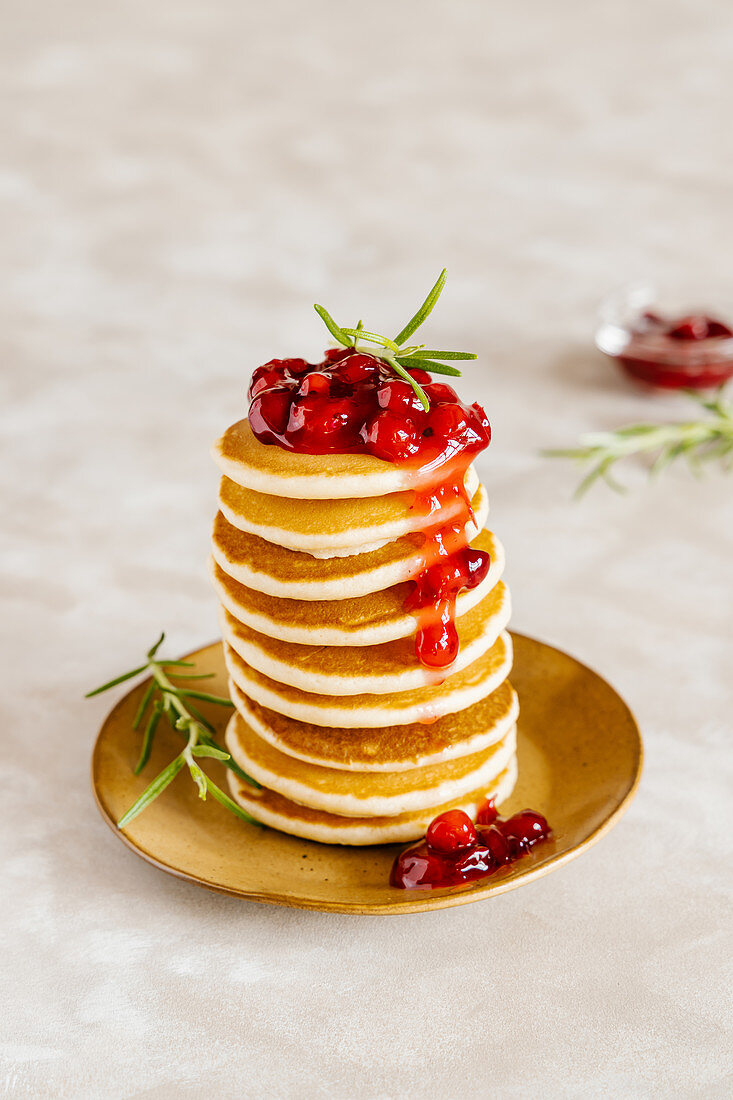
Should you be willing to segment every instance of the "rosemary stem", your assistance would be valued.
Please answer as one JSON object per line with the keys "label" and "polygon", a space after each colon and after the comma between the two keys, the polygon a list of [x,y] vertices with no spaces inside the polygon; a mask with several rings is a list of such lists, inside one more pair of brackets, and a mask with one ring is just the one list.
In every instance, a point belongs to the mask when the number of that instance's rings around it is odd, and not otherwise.
{"label": "rosemary stem", "polygon": [[462,373],[457,368],[446,365],[442,360],[470,360],[478,358],[473,352],[426,350],[425,345],[417,344],[406,345],[406,341],[423,323],[432,311],[443,289],[446,279],[446,270],[444,269],[417,312],[394,339],[364,328],[361,319],[355,328],[339,327],[325,308],[318,303],[313,306],[333,337],[342,347],[358,349],[362,346],[365,352],[387,363],[395,373],[409,383],[427,413],[430,408],[430,402],[425,392],[409,373],[409,368],[423,370],[431,373],[458,376]]}
{"label": "rosemary stem", "polygon": [[636,423],[611,431],[587,433],[581,436],[576,447],[548,450],[543,453],[550,457],[560,457],[590,464],[590,470],[578,487],[576,496],[583,495],[598,479],[604,479],[612,488],[621,489],[610,473],[617,462],[636,456],[653,456],[651,473],[656,474],[678,458],[685,457],[694,473],[698,472],[705,462],[718,460],[725,471],[733,468],[733,404],[726,400],[721,388],[714,397],[709,398],[695,391],[686,391],[688,396],[698,403],[707,415],[695,420],[667,423]]}
{"label": "rosemary stem", "polygon": [[148,785],[135,802],[117,822],[117,828],[124,828],[149,806],[168,787],[183,768],[187,767],[202,801],[211,793],[214,799],[241,819],[256,825],[260,824],[216,785],[202,769],[195,756],[209,757],[220,761],[240,779],[256,789],[261,789],[261,785],[243,771],[227,752],[218,745],[213,735],[215,730],[193,705],[188,706],[184,699],[189,695],[207,702],[232,707],[230,700],[209,693],[189,692],[173,683],[164,670],[168,667],[195,666],[192,662],[158,660],[156,654],[165,637],[164,632],[149,651],[145,664],[88,693],[87,697],[98,694],[145,672],[150,673],[150,681],[146,684],[132,726],[137,729],[152,701],[152,711],[145,726],[139,759],[134,769],[136,776],[142,772],[149,760],[156,731],[161,717],[165,714],[171,727],[185,735],[186,741],[183,749]]}
{"label": "rosemary stem", "polygon": [[720,418],[704,422],[691,422],[657,426],[644,435],[639,434],[620,436],[614,433],[595,433],[584,436],[581,440],[590,450],[602,450],[620,457],[641,453],[648,453],[670,443],[684,442],[693,445],[705,442],[714,437],[726,437],[733,438],[733,422]]}

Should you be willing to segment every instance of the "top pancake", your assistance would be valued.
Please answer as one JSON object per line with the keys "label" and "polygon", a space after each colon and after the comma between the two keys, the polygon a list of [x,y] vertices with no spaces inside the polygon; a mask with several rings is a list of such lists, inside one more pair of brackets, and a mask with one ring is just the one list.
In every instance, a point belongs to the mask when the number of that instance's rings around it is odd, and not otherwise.
{"label": "top pancake", "polygon": [[246,418],[228,428],[212,449],[213,458],[224,475],[241,486],[261,493],[299,499],[335,499],[377,496],[411,489],[421,480],[420,471],[410,466],[394,464],[368,454],[335,454],[313,455],[288,451],[279,446],[262,444],[253,433]]}

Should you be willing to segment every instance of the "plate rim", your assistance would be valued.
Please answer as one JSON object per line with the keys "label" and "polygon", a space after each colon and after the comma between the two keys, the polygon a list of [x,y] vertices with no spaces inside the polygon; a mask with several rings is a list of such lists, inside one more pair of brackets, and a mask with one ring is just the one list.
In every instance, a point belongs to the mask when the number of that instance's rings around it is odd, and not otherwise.
{"label": "plate rim", "polygon": [[[591,667],[559,647],[519,631],[510,631],[510,635],[553,650],[601,680],[613,691],[627,712],[636,735],[636,758],[633,779],[623,797],[609,814],[583,839],[563,852],[533,865],[527,862],[526,869],[505,879],[490,877],[439,892],[433,890],[415,891],[414,899],[392,903],[387,901],[367,904],[304,898],[271,892],[240,890],[217,883],[168,864],[141,845],[134,842],[118,828],[100,794],[97,781],[98,756],[103,733],[109,721],[139,684],[128,690],[105,715],[96,736],[90,760],[90,777],[93,796],[100,815],[113,834],[133,853],[155,868],[178,879],[204,888],[217,894],[258,903],[296,909],[351,915],[395,916],[455,907],[468,904],[510,891],[544,876],[577,858],[603,838],[619,822],[637,793],[644,767],[644,747],[638,722],[627,702],[607,680]],[[182,659],[187,659],[205,650],[221,645],[221,638],[183,653]]]}

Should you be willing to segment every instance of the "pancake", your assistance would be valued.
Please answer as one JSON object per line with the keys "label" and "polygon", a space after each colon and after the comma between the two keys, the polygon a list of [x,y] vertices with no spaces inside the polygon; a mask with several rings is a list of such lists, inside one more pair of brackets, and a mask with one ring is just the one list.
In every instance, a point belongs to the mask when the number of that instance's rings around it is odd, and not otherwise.
{"label": "pancake", "polygon": [[363,772],[406,771],[416,766],[432,765],[482,751],[502,739],[517,720],[519,709],[516,694],[507,679],[482,700],[454,714],[448,714],[430,723],[420,722],[379,728],[359,727],[351,729],[321,726],[289,718],[262,706],[246,696],[230,678],[229,686],[232,701],[248,726],[262,738],[286,755],[315,764],[348,770],[355,769]]}
{"label": "pancake", "polygon": [[[417,533],[404,536],[378,549],[352,557],[333,556],[327,559],[318,559],[308,553],[285,549],[233,527],[219,511],[215,519],[212,540],[212,555],[219,566],[231,577],[248,587],[273,596],[306,600],[339,600],[378,591],[413,577],[421,569],[425,536]],[[472,542],[485,523],[488,515],[487,495],[479,493],[471,500],[477,522],[469,522],[465,529],[467,538]]]}
{"label": "pancake", "polygon": [[516,759],[512,758],[505,770],[491,782],[449,803],[393,816],[371,817],[345,817],[302,806],[274,792],[264,788],[258,791],[238,780],[232,772],[227,773],[232,796],[237,803],[261,823],[296,836],[325,843],[362,846],[366,845],[414,841],[424,834],[431,820],[438,814],[459,807],[474,818],[486,798],[493,798],[499,805],[509,797],[516,783],[517,773]]}
{"label": "pancake", "polygon": [[231,678],[244,694],[263,706],[294,719],[324,726],[339,726],[345,729],[385,727],[432,720],[465,709],[493,692],[510,674],[512,659],[512,643],[508,633],[502,633],[490,649],[465,669],[450,676],[441,684],[383,695],[363,694],[344,696],[318,695],[269,678],[250,666],[228,644],[224,645],[225,661]]}
{"label": "pancake", "polygon": [[516,727],[512,726],[503,739],[480,752],[438,764],[394,772],[366,772],[330,768],[298,760],[285,755],[257,735],[236,711],[228,723],[225,740],[227,750],[238,765],[264,787],[300,804],[342,816],[391,816],[414,811],[457,799],[469,792],[489,783],[506,768],[514,754],[516,746]]}
{"label": "pancake", "polygon": [[509,620],[511,612],[509,589],[500,580],[479,604],[457,621],[460,648],[457,658],[448,668],[430,668],[421,663],[416,655],[414,637],[404,637],[376,645],[360,646],[323,646],[281,641],[258,632],[239,622],[223,607],[219,613],[224,639],[249,665],[268,677],[313,693],[346,696],[367,693],[379,694],[404,691],[438,683],[467,667],[492,647]]}
{"label": "pancake", "polygon": [[[232,526],[287,549],[305,551],[322,558],[367,552],[404,535],[434,525],[435,506],[431,507],[412,491],[393,493],[375,497],[328,500],[311,499],[295,500],[260,493],[243,487],[224,476],[220,484],[219,503],[221,512]],[[442,502],[439,509],[440,525],[444,526],[465,514],[465,502],[457,496]],[[469,467],[465,480],[466,491],[471,499],[479,492],[486,495],[473,469]]]}
{"label": "pancake", "polygon": [[279,446],[262,444],[254,436],[247,420],[243,419],[228,428],[212,449],[213,458],[224,475],[241,486],[262,493],[296,499],[335,499],[378,496],[414,488],[425,477],[411,466],[394,464],[367,454],[336,454],[314,455],[290,452]]}
{"label": "pancake", "polygon": [[[405,611],[405,603],[414,589],[413,583],[405,582],[374,593],[340,600],[310,601],[280,598],[258,592],[229,577],[213,559],[210,563],[210,576],[222,606],[238,621],[258,632],[280,640],[313,645],[348,646],[364,646],[376,644],[415,634],[418,613]],[[491,533],[484,531],[475,539],[474,546],[489,553],[491,564],[485,580],[472,590],[464,589],[458,595],[455,614],[459,619],[483,599],[500,580],[504,566],[503,547]]]}

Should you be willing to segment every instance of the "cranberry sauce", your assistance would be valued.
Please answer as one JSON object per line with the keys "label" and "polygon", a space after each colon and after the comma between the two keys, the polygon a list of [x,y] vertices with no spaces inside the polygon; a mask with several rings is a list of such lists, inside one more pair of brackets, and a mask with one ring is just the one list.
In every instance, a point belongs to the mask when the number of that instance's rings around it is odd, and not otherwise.
{"label": "cranberry sauce", "polygon": [[630,330],[627,344],[618,355],[619,361],[628,374],[652,385],[667,388],[706,388],[720,385],[733,375],[733,343],[722,344],[733,337],[733,331],[722,322],[702,314],[691,315],[671,320],[664,318],[655,312],[647,311],[641,315]]}
{"label": "cranberry sauce", "polygon": [[[273,360],[255,370],[249,390],[249,423],[258,440],[300,453],[364,453],[414,469],[415,497],[412,507],[425,521],[426,539],[421,563],[405,606],[417,617],[416,655],[426,667],[441,669],[453,664],[460,648],[455,623],[455,604],[459,590],[476,587],[486,576],[491,562],[487,553],[469,548],[464,528],[474,518],[464,481],[473,457],[490,444],[491,432],[487,416],[478,404],[464,405],[450,386],[434,380],[420,368],[409,371],[429,398],[430,408],[426,412],[409,383],[396,375],[390,366],[378,357],[348,348],[328,351],[322,363],[313,365],[299,359]],[[451,522],[446,526],[440,515],[448,505],[451,509]]]}
{"label": "cranberry sauce", "polygon": [[434,668],[444,668],[454,663],[459,651],[459,641],[455,621],[455,607],[458,594],[462,589],[474,589],[486,578],[490,565],[490,554],[468,546],[464,527],[474,516],[463,483],[450,485],[461,498],[463,507],[458,521],[445,527],[426,531],[426,540],[423,549],[423,564],[413,583],[413,590],[405,602],[405,610],[417,612],[418,627],[415,650],[422,665]]}
{"label": "cranberry sauce", "polygon": [[431,408],[426,412],[409,383],[396,375],[388,364],[374,355],[359,352],[352,348],[328,350],[321,364],[310,364],[300,359],[274,360],[256,369],[251,380],[249,419],[253,432],[262,443],[273,443],[298,453],[367,453],[391,462],[434,467],[457,453],[476,454],[490,442],[490,427],[484,412],[478,405],[462,405],[451,386],[432,381],[428,373],[417,368],[409,372],[429,397]]}
{"label": "cranberry sauce", "polygon": [[475,825],[464,811],[457,809],[444,812],[431,822],[424,839],[402,851],[395,859],[390,876],[391,885],[400,888],[437,888],[454,886],[487,877],[529,853],[536,844],[550,837],[551,830],[545,818],[534,810],[524,810],[507,819],[499,818],[493,800],[488,800],[479,811]]}

